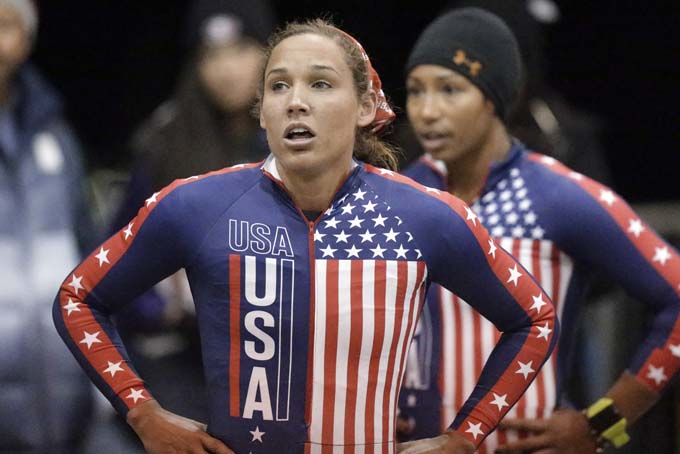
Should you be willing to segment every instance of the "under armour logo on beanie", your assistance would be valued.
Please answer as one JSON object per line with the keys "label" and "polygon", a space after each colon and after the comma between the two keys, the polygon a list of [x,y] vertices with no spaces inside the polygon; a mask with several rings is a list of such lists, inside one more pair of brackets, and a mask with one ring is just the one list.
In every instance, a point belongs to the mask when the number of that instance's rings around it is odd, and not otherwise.
{"label": "under armour logo on beanie", "polygon": [[452,59],[455,64],[459,65],[466,65],[472,77],[476,77],[482,68],[482,64],[477,61],[472,61],[467,59],[465,51],[458,49]]}
{"label": "under armour logo on beanie", "polygon": [[518,44],[513,34],[506,24],[497,16],[483,9],[471,7],[452,10],[434,20],[421,34],[413,48],[407,62],[405,70],[407,75],[415,66],[429,64],[446,67],[462,75],[479,88],[487,99],[493,103],[498,116],[503,119],[510,106],[515,100],[519,91],[521,76],[521,59]]}

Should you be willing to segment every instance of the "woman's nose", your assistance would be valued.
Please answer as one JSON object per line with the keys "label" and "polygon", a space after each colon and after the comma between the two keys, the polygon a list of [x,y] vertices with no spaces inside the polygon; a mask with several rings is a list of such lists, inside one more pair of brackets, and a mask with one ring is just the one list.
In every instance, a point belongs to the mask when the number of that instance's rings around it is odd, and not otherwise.
{"label": "woman's nose", "polygon": [[293,88],[290,93],[290,97],[287,109],[288,113],[291,114],[307,113],[309,110],[309,106],[305,96],[301,89]]}

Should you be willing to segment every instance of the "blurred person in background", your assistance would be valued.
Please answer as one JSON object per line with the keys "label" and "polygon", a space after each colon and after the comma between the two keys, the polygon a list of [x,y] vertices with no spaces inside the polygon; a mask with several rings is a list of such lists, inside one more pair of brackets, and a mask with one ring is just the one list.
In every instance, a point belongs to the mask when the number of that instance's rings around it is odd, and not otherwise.
{"label": "blurred person in background", "polygon": [[64,117],[61,102],[56,92],[27,61],[36,37],[38,22],[36,7],[30,0],[0,0],[0,377],[0,453],[77,453],[88,428],[93,406],[91,388],[85,375],[54,333],[50,320],[53,289],[63,274],[76,265],[92,243],[93,232],[84,192],[85,182],[79,146]]}
{"label": "blurred person in background", "polygon": [[[518,45],[510,29],[499,17],[479,8],[461,8],[440,16],[421,34],[407,62],[407,114],[426,155],[403,172],[425,185],[453,193],[469,203],[500,246],[515,256],[533,274],[553,300],[563,323],[562,337],[555,354],[516,406],[511,408],[500,393],[482,403],[490,414],[510,415],[500,425],[506,428],[487,437],[479,452],[526,452],[588,454],[612,444],[619,446],[627,442],[626,428],[646,412],[669,386],[680,369],[680,288],[680,256],[637,216],[617,193],[589,178],[568,168],[552,157],[535,153],[510,134],[505,122],[521,86],[521,63]],[[429,437],[448,424],[461,409],[498,333],[459,297],[433,285],[428,294],[428,303],[410,351],[400,401],[402,437],[413,438]],[[647,306],[655,318],[625,371],[607,392],[584,412],[569,408],[561,392],[572,367],[576,320],[582,309],[583,291],[594,270],[601,270]],[[545,302],[535,297],[532,311],[541,312]],[[498,248],[490,243],[488,253],[493,254]]]}
{"label": "blurred person in background", "polygon": [[[134,135],[131,146],[135,160],[126,193],[112,223],[112,232],[126,226],[151,194],[175,180],[245,162],[253,162],[264,159],[268,153],[265,134],[251,112],[255,101],[265,42],[274,27],[274,13],[267,0],[242,1],[236,0],[202,0],[192,3],[188,12],[184,42],[188,55],[172,96],[154,111]],[[207,405],[202,374],[195,372],[201,368],[201,354],[193,304],[185,273],[180,271],[140,297],[117,317],[120,329],[138,368],[163,402],[172,410],[195,419],[207,420]],[[167,376],[174,376],[176,380],[168,381]]]}

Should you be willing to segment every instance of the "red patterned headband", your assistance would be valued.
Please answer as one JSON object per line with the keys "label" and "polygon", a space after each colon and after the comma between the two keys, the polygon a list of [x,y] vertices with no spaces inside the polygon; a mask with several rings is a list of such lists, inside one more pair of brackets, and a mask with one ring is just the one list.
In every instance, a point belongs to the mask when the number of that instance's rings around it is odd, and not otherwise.
{"label": "red patterned headband", "polygon": [[336,27],[337,30],[345,36],[359,48],[363,59],[366,63],[368,68],[369,81],[369,89],[374,89],[377,95],[377,109],[375,118],[371,125],[371,133],[377,135],[388,125],[394,120],[396,116],[389,104],[382,89],[382,84],[379,76],[377,72],[373,67],[368,56],[363,47],[356,39],[344,31]]}

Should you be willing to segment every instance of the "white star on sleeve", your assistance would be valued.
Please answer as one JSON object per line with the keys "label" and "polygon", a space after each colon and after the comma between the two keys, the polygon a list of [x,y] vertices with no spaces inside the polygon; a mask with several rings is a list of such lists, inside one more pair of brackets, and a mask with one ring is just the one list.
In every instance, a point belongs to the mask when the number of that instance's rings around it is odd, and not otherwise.
{"label": "white star on sleeve", "polygon": [[537,328],[540,332],[537,336],[538,339],[543,338],[547,341],[549,340],[549,336],[552,331],[553,330],[549,328],[549,324],[550,323],[546,322],[545,326],[542,327],[538,326]]}
{"label": "white star on sleeve", "polygon": [[384,257],[383,253],[388,249],[383,249],[379,244],[374,248],[370,249],[373,253],[373,258],[379,257],[384,258]]}
{"label": "white star on sleeve", "polygon": [[402,246],[401,243],[399,248],[394,250],[394,253],[395,251],[397,255],[396,257],[397,259],[401,257],[402,258],[406,259],[406,253],[410,250],[408,249],[403,248],[403,244]]}
{"label": "white star on sleeve", "polygon": [[325,234],[320,233],[317,229],[314,234],[314,241],[323,242],[323,237],[327,235]]}
{"label": "white star on sleeve", "polygon": [[627,232],[631,233],[637,238],[639,238],[640,234],[645,230],[644,226],[642,224],[640,219],[630,219],[629,222],[629,226],[627,230]]}
{"label": "white star on sleeve", "polygon": [[323,253],[323,257],[321,258],[329,257],[334,258],[334,254],[337,250],[338,249],[334,249],[329,245],[324,249],[320,249]]}
{"label": "white star on sleeve", "polygon": [[501,411],[503,407],[508,406],[510,405],[506,402],[507,397],[507,393],[501,396],[495,393],[493,393],[495,399],[489,403],[492,405],[496,405],[497,406],[499,411]]}
{"label": "white star on sleeve", "polygon": [[442,192],[441,191],[435,188],[430,187],[426,187],[426,192],[432,192],[438,195]]}
{"label": "white star on sleeve", "polygon": [[520,368],[514,373],[523,375],[525,379],[526,380],[530,374],[534,373],[536,371],[530,366],[532,366],[533,360],[526,363],[522,363],[521,361],[517,361],[520,367]]}
{"label": "white star on sleeve", "polygon": [[510,272],[510,276],[506,282],[507,283],[513,282],[516,287],[518,284],[518,279],[523,275],[518,271],[516,263],[513,268],[509,268],[508,271]]}
{"label": "white star on sleeve", "polygon": [[680,344],[676,345],[670,345],[669,348],[670,349],[673,356],[680,358]]}
{"label": "white star on sleeve", "polygon": [[553,158],[548,156],[543,156],[541,159],[542,162],[550,166],[554,165],[556,162],[557,161]]}
{"label": "white star on sleeve", "polygon": [[476,424],[472,424],[472,423],[468,421],[469,428],[464,432],[468,433],[472,433],[474,439],[476,440],[479,435],[483,435],[483,431],[481,429],[481,422]]}
{"label": "white star on sleeve", "polygon": [[387,169],[381,168],[380,167],[379,171],[381,175],[385,175],[386,174],[392,176],[394,175],[394,172]]}
{"label": "white star on sleeve", "polygon": [[662,266],[665,266],[667,260],[668,261],[671,257],[671,255],[667,247],[663,246],[665,247],[659,248],[655,248],[655,254],[652,260],[655,262],[660,262]]}
{"label": "white star on sleeve", "polygon": [[259,426],[256,426],[255,430],[253,431],[249,431],[252,435],[253,437],[251,441],[251,442],[258,441],[261,443],[263,442],[262,437],[267,432],[263,432],[259,430]]}
{"label": "white star on sleeve", "polygon": [[85,331],[83,333],[85,337],[78,343],[83,343],[87,345],[88,350],[91,348],[92,344],[97,343],[102,343],[102,341],[97,337],[100,333],[99,331],[92,334],[89,333]]}
{"label": "white star on sleeve", "polygon": [[372,243],[373,241],[373,237],[377,234],[372,233],[367,229],[365,233],[359,235],[362,239],[362,243],[367,242],[367,241]]}
{"label": "white star on sleeve", "polygon": [[70,297],[67,304],[62,307],[67,310],[67,316],[70,316],[73,311],[78,311],[78,312],[82,311],[77,306],[83,303],[80,303],[74,302]]}
{"label": "white star on sleeve", "polygon": [[568,176],[573,179],[577,181],[579,181],[583,179],[583,175],[579,173],[571,171]]}
{"label": "white star on sleeve", "polygon": [[155,192],[152,196],[147,199],[146,200],[146,207],[148,207],[152,204],[157,202],[157,196],[161,193],[159,192]]}
{"label": "white star on sleeve", "polygon": [[350,224],[350,228],[361,228],[361,223],[365,221],[363,219],[359,219],[358,216],[355,215],[354,219],[348,221]]}
{"label": "white star on sleeve", "polygon": [[602,201],[611,207],[615,202],[616,198],[613,192],[609,190],[606,190],[602,189],[600,193],[600,195],[599,200]]}
{"label": "white star on sleeve", "polygon": [[532,296],[533,301],[533,305],[529,308],[531,309],[529,310],[534,309],[540,314],[541,308],[548,303],[542,299],[542,293],[539,293],[538,296]]}
{"label": "white star on sleeve", "polygon": [[364,196],[366,193],[367,192],[363,191],[359,188],[356,193],[352,194],[355,198],[355,200],[364,200]]}
{"label": "white star on sleeve", "polygon": [[348,255],[347,258],[349,258],[354,257],[359,258],[359,251],[360,253],[362,249],[358,249],[355,245],[351,245],[353,246],[349,249],[345,249]]}
{"label": "white star on sleeve", "polygon": [[653,365],[649,365],[649,371],[646,377],[651,379],[655,381],[656,385],[660,385],[664,381],[668,379],[664,372],[664,367],[654,367]]}
{"label": "white star on sleeve", "polygon": [[492,239],[490,239],[488,240],[489,248],[488,255],[492,255],[492,256],[495,260],[496,256],[495,254],[496,252],[497,248],[495,245],[495,244]]}
{"label": "white star on sleeve", "polygon": [[125,370],[119,365],[121,365],[123,361],[119,361],[118,363],[114,363],[110,361],[107,361],[108,365],[108,366],[104,371],[104,373],[110,373],[113,378],[117,372],[121,372]]}
{"label": "white star on sleeve", "polygon": [[102,267],[103,263],[111,264],[108,258],[108,253],[111,251],[108,249],[105,250],[103,247],[100,247],[100,251],[99,252],[95,257],[99,262],[100,269]]}
{"label": "white star on sleeve", "polygon": [[390,227],[390,231],[382,234],[386,236],[386,242],[392,241],[396,242],[396,238],[399,234],[399,232],[393,232],[395,231],[391,228]]}
{"label": "white star on sleeve", "polygon": [[77,296],[79,291],[79,290],[84,288],[81,283],[83,276],[77,277],[74,273],[72,276],[72,281],[67,285],[73,287],[73,288],[75,292]]}
{"label": "white star on sleeve", "polygon": [[477,217],[475,213],[467,206],[464,207],[467,215],[466,220],[471,221],[472,221],[473,225],[477,226],[476,221]]}
{"label": "white star on sleeve", "polygon": [[143,389],[137,390],[133,388],[131,388],[131,392],[130,393],[127,397],[128,399],[132,399],[135,404],[137,403],[137,400],[141,399],[145,399],[145,397],[143,394]]}
{"label": "white star on sleeve", "polygon": [[128,225],[123,231],[124,235],[124,239],[126,240],[131,236],[133,236],[132,227],[134,224],[134,222],[132,222],[128,224]]}

